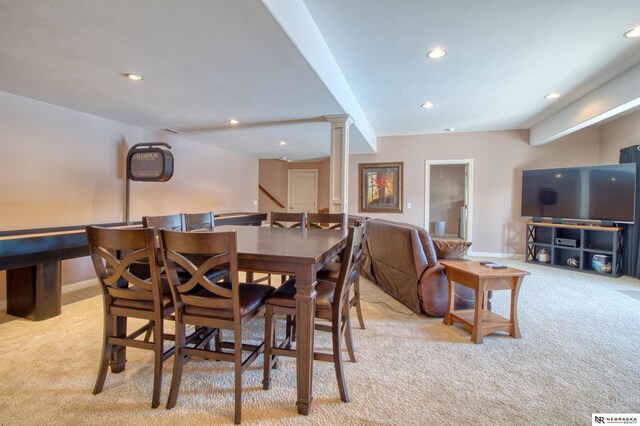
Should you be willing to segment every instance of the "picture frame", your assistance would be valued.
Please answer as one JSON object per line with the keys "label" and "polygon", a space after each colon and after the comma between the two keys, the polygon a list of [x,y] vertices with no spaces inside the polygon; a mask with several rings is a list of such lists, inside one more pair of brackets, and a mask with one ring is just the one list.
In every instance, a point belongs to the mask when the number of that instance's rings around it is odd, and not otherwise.
{"label": "picture frame", "polygon": [[359,163],[359,212],[386,213],[402,213],[403,209],[402,195],[403,195],[403,162],[390,162],[388,163]]}

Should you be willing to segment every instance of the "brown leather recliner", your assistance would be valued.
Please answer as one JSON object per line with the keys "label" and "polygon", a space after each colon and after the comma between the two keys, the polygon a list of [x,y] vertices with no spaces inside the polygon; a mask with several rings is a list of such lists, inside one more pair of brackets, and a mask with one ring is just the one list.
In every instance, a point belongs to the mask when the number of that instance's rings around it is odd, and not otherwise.
{"label": "brown leather recliner", "polygon": [[[382,289],[417,313],[422,311],[431,316],[445,316],[448,299],[448,288],[443,266],[439,264],[433,242],[428,232],[419,226],[377,219],[370,219],[366,254],[368,258],[363,261],[361,274],[378,285]],[[466,287],[456,286],[454,305],[456,309],[469,309],[474,307],[474,291]]]}

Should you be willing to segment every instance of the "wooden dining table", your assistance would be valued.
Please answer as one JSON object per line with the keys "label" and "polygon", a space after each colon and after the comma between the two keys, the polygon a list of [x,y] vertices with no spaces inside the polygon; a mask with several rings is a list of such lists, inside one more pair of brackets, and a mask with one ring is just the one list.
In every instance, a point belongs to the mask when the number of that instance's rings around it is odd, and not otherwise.
{"label": "wooden dining table", "polygon": [[335,230],[239,226],[216,226],[212,232],[226,232],[235,230],[237,235],[238,269],[249,273],[258,272],[292,275],[296,277],[296,311],[297,379],[297,406],[299,414],[308,415],[312,400],[312,370],[313,364],[316,285],[316,273],[326,263],[345,248],[348,231]]}

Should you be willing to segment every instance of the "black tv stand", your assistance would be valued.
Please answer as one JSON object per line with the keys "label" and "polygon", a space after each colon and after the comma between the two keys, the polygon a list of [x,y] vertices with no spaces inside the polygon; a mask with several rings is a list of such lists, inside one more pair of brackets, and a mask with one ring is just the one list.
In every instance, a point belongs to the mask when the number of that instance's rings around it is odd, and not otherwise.
{"label": "black tv stand", "polygon": [[[525,261],[531,263],[619,278],[622,273],[623,249],[623,227],[607,227],[595,225],[559,224],[546,222],[542,223],[529,221],[526,222],[527,234]],[[594,256],[607,256],[611,261],[611,271],[598,271],[592,268]],[[537,254],[544,249],[549,253],[548,262],[539,262]]]}

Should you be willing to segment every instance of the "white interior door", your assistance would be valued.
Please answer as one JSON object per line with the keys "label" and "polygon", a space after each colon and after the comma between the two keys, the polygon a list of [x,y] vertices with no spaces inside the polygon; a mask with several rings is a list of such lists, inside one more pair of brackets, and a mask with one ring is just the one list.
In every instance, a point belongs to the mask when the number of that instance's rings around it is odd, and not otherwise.
{"label": "white interior door", "polygon": [[299,170],[289,170],[288,179],[288,212],[317,212],[317,170],[297,169]]}

